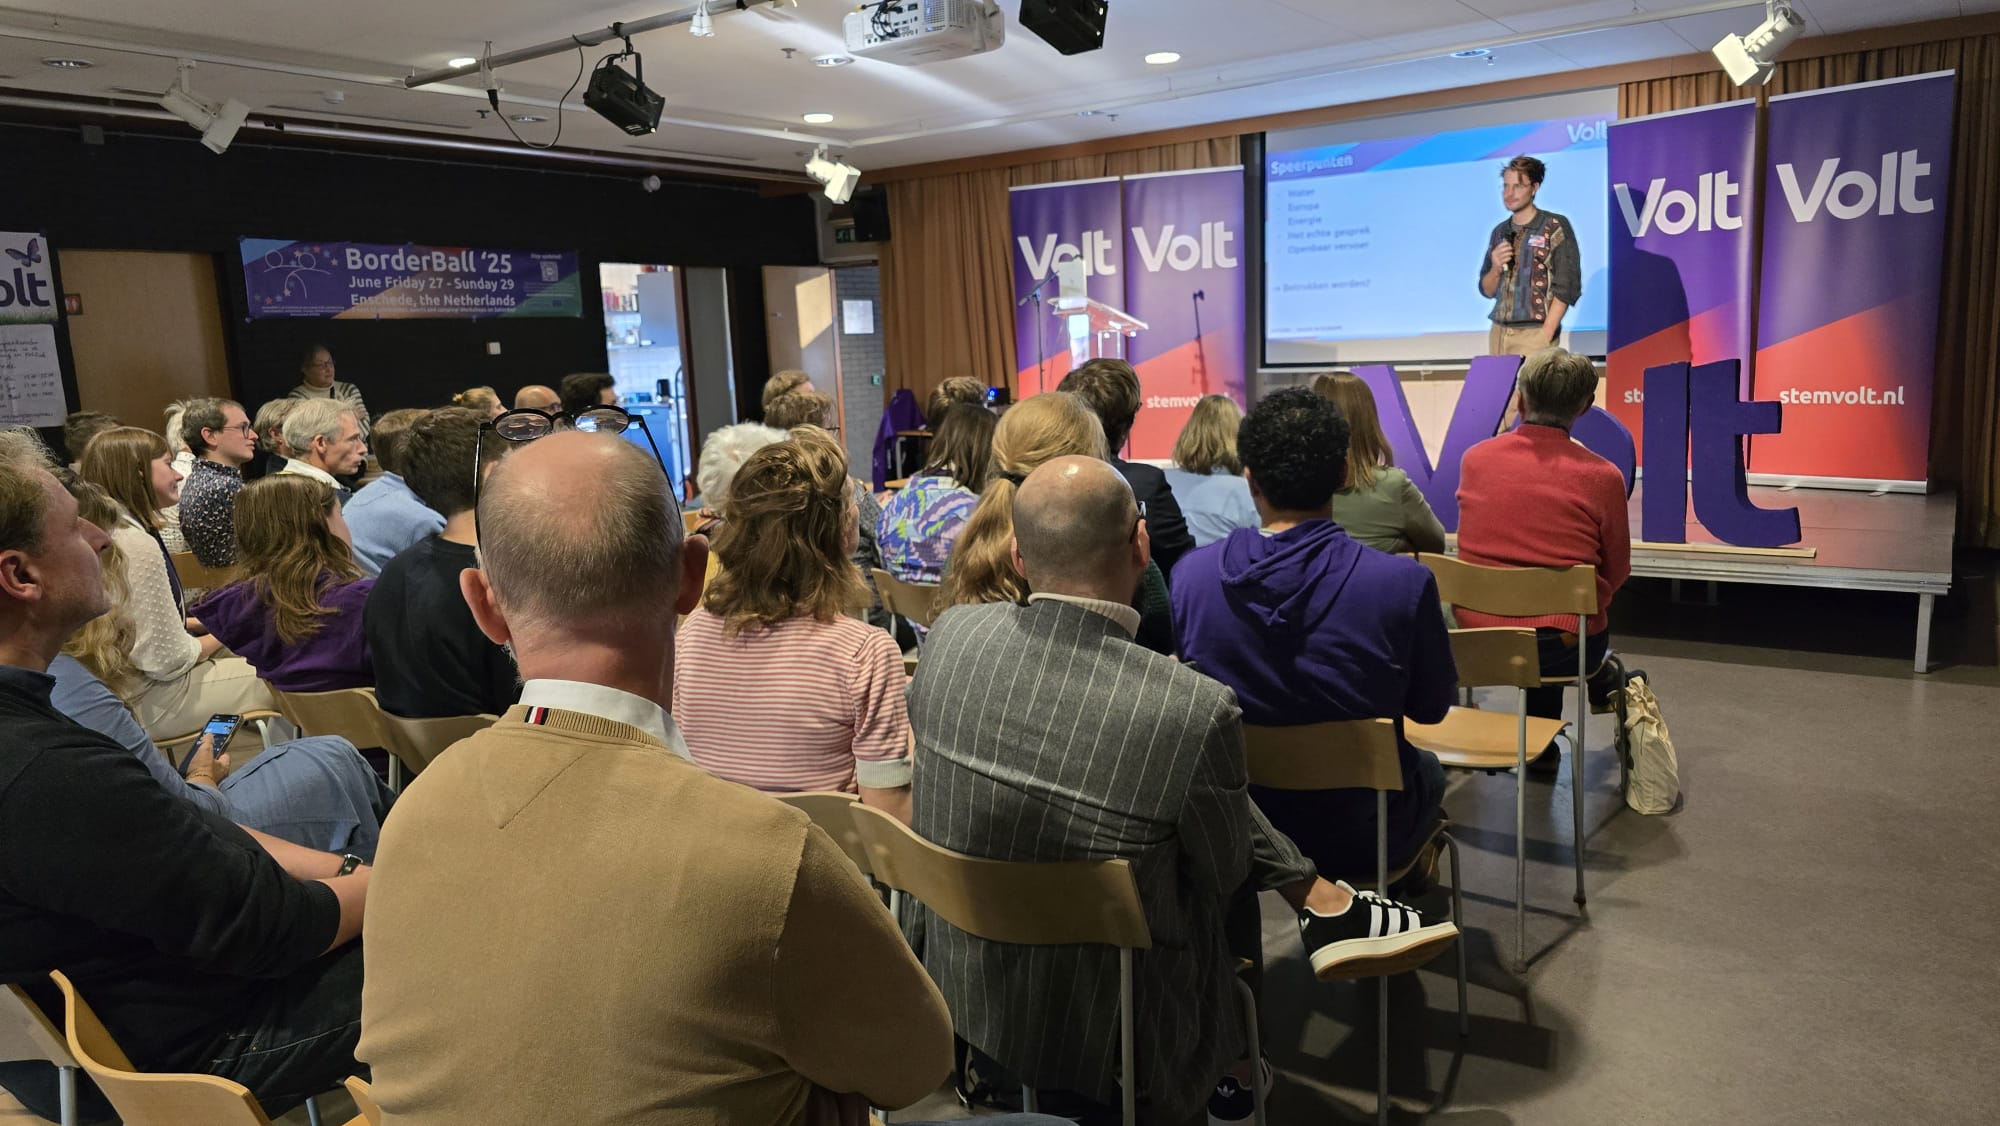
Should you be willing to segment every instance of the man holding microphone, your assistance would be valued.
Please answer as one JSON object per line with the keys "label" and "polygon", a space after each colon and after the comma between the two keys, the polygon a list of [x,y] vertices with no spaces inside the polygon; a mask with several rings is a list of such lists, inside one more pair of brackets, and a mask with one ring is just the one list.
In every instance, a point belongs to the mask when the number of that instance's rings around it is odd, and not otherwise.
{"label": "man holding microphone", "polygon": [[1581,296],[1581,266],[1574,226],[1565,216],[1537,208],[1534,201],[1546,171],[1543,161],[1523,154],[1510,160],[1502,169],[1503,203],[1511,214],[1491,231],[1479,283],[1480,293],[1495,300],[1491,318],[1489,353],[1527,356],[1555,344],[1564,314]]}

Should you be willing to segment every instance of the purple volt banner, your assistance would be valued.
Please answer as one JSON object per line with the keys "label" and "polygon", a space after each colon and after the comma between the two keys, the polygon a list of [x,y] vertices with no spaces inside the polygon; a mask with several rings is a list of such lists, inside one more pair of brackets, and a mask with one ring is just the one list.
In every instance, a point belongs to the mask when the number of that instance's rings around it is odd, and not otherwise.
{"label": "purple volt banner", "polygon": [[1124,179],[1125,310],[1147,327],[1128,340],[1126,356],[1140,376],[1144,402],[1133,431],[1130,457],[1166,459],[1201,395],[1224,393],[1243,405],[1246,387],[1245,296],[1240,237],[1244,202],[1241,166],[1131,177]]}
{"label": "purple volt banner", "polygon": [[1931,401],[1954,106],[1954,74],[1938,73],[1771,98],[1769,106],[1755,393],[1783,405],[1783,429],[1753,440],[1749,470],[1759,474],[1904,482],[1927,480]]}
{"label": "purple volt banner", "polygon": [[577,253],[573,251],[556,252],[243,238],[239,242],[250,317],[370,319],[532,317],[580,317],[582,309]]}
{"label": "purple volt banner", "polygon": [[1755,103],[1738,102],[1614,122],[1608,130],[1611,246],[1606,407],[1635,436],[1643,433],[1644,371],[1672,362],[1697,365],[1748,358],[1751,349],[1752,231],[1749,222],[1755,184]]}
{"label": "purple volt banner", "polygon": [[1014,282],[1017,372],[1013,395],[1018,399],[1056,388],[1063,375],[1083,361],[1098,343],[1093,336],[1071,337],[1070,320],[1058,304],[1086,308],[1086,299],[1106,309],[1121,310],[1125,299],[1121,185],[1117,177],[1011,189],[1010,200],[1012,277]]}

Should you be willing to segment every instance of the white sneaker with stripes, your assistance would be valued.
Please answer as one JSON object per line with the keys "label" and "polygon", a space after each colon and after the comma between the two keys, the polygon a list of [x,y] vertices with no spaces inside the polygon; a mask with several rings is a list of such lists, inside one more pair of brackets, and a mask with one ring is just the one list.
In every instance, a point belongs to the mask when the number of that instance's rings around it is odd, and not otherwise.
{"label": "white sneaker with stripes", "polygon": [[1336,885],[1350,893],[1353,899],[1346,911],[1329,917],[1307,909],[1299,913],[1302,936],[1316,977],[1322,980],[1380,976],[1406,972],[1424,964],[1444,951],[1459,936],[1456,926],[1448,921],[1426,924],[1417,910],[1369,891],[1357,891],[1343,881]]}

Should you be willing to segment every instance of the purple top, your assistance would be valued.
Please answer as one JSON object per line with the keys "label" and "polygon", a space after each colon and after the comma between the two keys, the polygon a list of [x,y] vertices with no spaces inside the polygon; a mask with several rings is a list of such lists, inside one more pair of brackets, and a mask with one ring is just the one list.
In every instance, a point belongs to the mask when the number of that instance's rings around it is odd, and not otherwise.
{"label": "purple top", "polygon": [[[321,619],[318,631],[290,646],[279,641],[272,615],[257,597],[250,582],[240,581],[209,594],[190,612],[236,655],[245,658],[263,679],[282,692],[313,692],[372,686],[374,678],[363,631],[363,608],[375,580],[363,579],[348,584],[323,586],[319,603],[335,612]],[[331,575],[321,580],[331,584]]]}

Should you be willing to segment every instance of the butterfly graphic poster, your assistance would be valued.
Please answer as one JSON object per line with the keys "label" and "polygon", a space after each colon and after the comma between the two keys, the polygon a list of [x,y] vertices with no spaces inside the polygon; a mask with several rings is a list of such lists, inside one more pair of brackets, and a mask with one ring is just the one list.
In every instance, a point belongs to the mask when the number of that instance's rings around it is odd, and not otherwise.
{"label": "butterfly graphic poster", "polygon": [[55,323],[61,312],[60,295],[57,291],[51,261],[54,257],[46,237],[38,233],[0,231],[0,325],[14,324]]}

